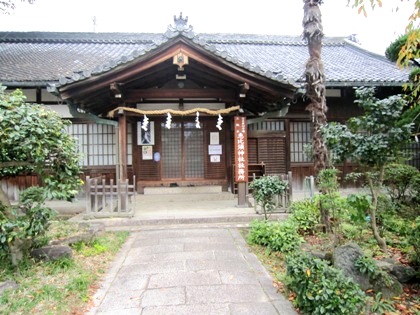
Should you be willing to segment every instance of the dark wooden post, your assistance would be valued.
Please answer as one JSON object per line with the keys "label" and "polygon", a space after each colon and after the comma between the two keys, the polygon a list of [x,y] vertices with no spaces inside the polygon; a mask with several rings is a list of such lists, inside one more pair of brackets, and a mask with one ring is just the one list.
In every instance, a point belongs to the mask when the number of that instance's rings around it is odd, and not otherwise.
{"label": "dark wooden post", "polygon": [[117,182],[118,190],[118,198],[120,203],[120,207],[118,207],[118,211],[126,211],[127,207],[125,191],[123,188],[127,178],[127,121],[125,113],[122,109],[119,113],[119,122],[118,120],[119,128],[118,140],[119,144],[119,161],[120,165],[119,172],[119,181]]}
{"label": "dark wooden post", "polygon": [[127,123],[126,116],[123,110],[119,112],[119,136],[118,134],[119,140],[118,138],[119,146],[119,160],[120,164],[119,175],[121,181],[123,181],[128,178],[127,177]]}

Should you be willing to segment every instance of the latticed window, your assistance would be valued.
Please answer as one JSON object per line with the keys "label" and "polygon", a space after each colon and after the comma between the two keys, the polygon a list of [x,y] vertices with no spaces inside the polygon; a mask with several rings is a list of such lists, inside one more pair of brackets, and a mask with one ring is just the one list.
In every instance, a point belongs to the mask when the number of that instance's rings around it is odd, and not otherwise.
{"label": "latticed window", "polygon": [[[82,166],[107,166],[116,164],[116,153],[117,155],[115,127],[114,126],[98,124],[73,124],[67,127],[67,131],[77,139],[79,152],[83,155],[80,164]],[[127,162],[130,166],[132,163],[132,129],[130,123],[127,127]]]}
{"label": "latticed window", "polygon": [[276,120],[271,121],[267,120],[268,121],[262,121],[257,123],[249,124],[248,127],[248,131],[284,131],[284,121],[280,121]]}
{"label": "latticed window", "polygon": [[290,122],[290,146],[291,162],[299,163],[312,162],[305,152],[305,146],[311,143],[311,122]]}

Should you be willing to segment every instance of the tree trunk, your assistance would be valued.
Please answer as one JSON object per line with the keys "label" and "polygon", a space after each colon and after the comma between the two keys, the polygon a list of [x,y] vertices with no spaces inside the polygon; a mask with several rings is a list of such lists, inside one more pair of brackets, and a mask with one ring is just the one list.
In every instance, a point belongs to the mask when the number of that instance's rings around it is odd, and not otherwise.
{"label": "tree trunk", "polygon": [[380,173],[379,178],[377,186],[375,185],[371,176],[368,177],[368,184],[371,191],[372,197],[372,206],[370,209],[370,219],[372,231],[375,238],[382,252],[387,253],[387,246],[385,240],[380,236],[377,225],[376,220],[376,216],[378,204],[378,200],[380,192],[382,187],[383,175],[384,171],[382,166]]}
{"label": "tree trunk", "polygon": [[10,201],[6,194],[1,187],[0,185],[0,203],[7,207],[10,207],[11,205]]}
{"label": "tree trunk", "polygon": [[325,232],[327,233],[331,233],[333,232],[331,222],[329,210],[329,208],[323,206],[322,200],[320,200],[319,203],[320,213],[321,217],[321,221],[322,223],[325,227]]}
{"label": "tree trunk", "polygon": [[321,0],[304,0],[304,11],[303,26],[304,30],[303,35],[308,44],[308,48],[310,57],[306,64],[305,76],[306,78],[306,94],[310,102],[306,109],[311,112],[311,120],[313,124],[313,133],[312,140],[313,146],[314,166],[315,176],[322,170],[326,167],[327,159],[327,150],[320,131],[321,127],[326,124],[326,117],[327,105],[326,107],[324,69],[321,57],[322,38],[324,38],[320,8]]}

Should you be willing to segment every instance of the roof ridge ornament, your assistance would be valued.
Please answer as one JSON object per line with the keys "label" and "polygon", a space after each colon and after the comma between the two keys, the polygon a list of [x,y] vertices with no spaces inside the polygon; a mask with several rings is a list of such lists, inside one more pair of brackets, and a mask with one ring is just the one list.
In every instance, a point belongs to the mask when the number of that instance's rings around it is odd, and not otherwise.
{"label": "roof ridge ornament", "polygon": [[187,15],[184,19],[182,16],[182,12],[181,11],[179,16],[178,18],[175,14],[174,17],[174,26],[168,24],[168,28],[166,34],[165,32],[166,37],[170,38],[175,37],[180,34],[183,34],[189,38],[193,38],[195,35],[193,31],[193,27],[191,25],[187,25],[188,20],[188,16]]}
{"label": "roof ridge ornament", "polygon": [[[188,28],[187,25],[188,20],[188,16],[187,15],[184,19],[182,16],[182,12],[180,12],[178,19],[175,14],[174,17],[175,28],[179,31],[183,31]],[[190,28],[192,29],[191,25]]]}

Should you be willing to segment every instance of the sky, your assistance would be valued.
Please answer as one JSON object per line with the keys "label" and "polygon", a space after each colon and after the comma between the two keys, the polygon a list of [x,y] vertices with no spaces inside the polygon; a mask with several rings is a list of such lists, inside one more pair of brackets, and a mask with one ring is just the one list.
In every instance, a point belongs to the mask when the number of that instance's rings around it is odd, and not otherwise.
{"label": "sky", "polygon": [[[47,31],[70,32],[141,32],[164,33],[169,25],[173,23],[174,15],[182,14],[188,17],[188,24],[193,26],[195,33],[222,33],[302,35],[303,0],[213,0],[209,1],[191,0],[118,0],[114,1],[96,0],[37,0],[32,4],[16,0],[16,9],[9,15],[0,15],[0,31]],[[325,36],[349,36],[355,33],[363,48],[383,55],[386,48],[394,39],[403,34],[414,5],[414,0],[383,0],[383,7],[368,11],[368,18],[357,13],[357,9],[347,6],[347,0],[326,0],[321,8]],[[96,17],[96,26],[94,26],[93,17]]]}

